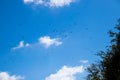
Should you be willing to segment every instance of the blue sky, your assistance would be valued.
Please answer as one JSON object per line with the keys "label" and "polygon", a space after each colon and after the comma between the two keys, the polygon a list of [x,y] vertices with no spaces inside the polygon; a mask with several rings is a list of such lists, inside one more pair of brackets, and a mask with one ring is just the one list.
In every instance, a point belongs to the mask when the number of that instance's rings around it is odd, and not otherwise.
{"label": "blue sky", "polygon": [[0,80],[85,80],[86,73],[84,70],[89,64],[95,62],[99,58],[93,54],[99,51],[107,49],[105,48],[109,43],[110,39],[107,32],[115,26],[117,22],[117,20],[120,16],[120,0],[11,0],[13,1],[7,0],[1,0],[0,3],[0,45],[1,43],[0,50]]}

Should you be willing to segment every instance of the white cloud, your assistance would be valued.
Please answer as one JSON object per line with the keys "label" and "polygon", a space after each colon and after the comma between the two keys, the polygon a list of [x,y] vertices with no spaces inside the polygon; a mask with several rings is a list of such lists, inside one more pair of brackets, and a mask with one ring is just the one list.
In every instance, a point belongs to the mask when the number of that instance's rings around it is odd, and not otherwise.
{"label": "white cloud", "polygon": [[88,63],[90,61],[86,60],[80,60],[81,63]]}
{"label": "white cloud", "polygon": [[44,1],[42,0],[23,0],[25,4],[31,3],[36,4],[43,4]]}
{"label": "white cloud", "polygon": [[24,3],[32,3],[34,1],[32,0],[24,0]]}
{"label": "white cloud", "polygon": [[61,7],[66,5],[70,5],[73,1],[74,0],[50,0],[49,5],[53,7],[55,6],[56,7]]}
{"label": "white cloud", "polygon": [[48,36],[43,36],[45,37],[41,37],[38,39],[40,44],[42,44],[47,48],[51,46],[52,45],[58,46],[62,44],[61,40],[60,42],[58,38],[51,38]]}
{"label": "white cloud", "polygon": [[0,80],[23,80],[25,78],[23,77],[14,75],[10,75],[6,72],[0,72]]}
{"label": "white cloud", "polygon": [[67,6],[76,1],[74,0],[23,0],[25,4],[29,4],[29,3],[37,5],[40,5],[54,7],[60,7]]}
{"label": "white cloud", "polygon": [[62,44],[62,42],[57,38],[50,38],[50,36],[44,36],[39,38],[37,43],[25,43],[24,41],[20,41],[18,45],[12,48],[12,50],[14,50],[22,48],[29,47],[30,46],[31,47],[36,45],[34,44],[41,44],[46,48],[47,48],[53,45],[56,46],[58,46]]}
{"label": "white cloud", "polygon": [[28,43],[24,43],[24,41],[20,41],[18,45],[18,46],[12,48],[13,50],[20,49],[21,48],[30,46],[30,44]]}
{"label": "white cloud", "polygon": [[79,74],[84,72],[84,70],[83,66],[77,66],[73,67],[63,66],[59,71],[54,74],[52,74],[44,79],[47,80],[76,80],[76,74],[78,74],[79,72]]}

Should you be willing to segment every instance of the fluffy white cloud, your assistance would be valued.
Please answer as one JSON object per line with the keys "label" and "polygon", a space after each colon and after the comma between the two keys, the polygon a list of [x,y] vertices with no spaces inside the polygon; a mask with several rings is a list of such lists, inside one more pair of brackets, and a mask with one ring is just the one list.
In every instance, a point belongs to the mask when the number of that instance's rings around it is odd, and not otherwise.
{"label": "fluffy white cloud", "polygon": [[76,80],[76,74],[78,74],[79,72],[79,74],[83,72],[84,72],[84,67],[82,66],[77,66],[73,67],[63,66],[59,71],[54,74],[52,74],[44,79],[47,80]]}
{"label": "fluffy white cloud", "polygon": [[32,4],[36,4],[34,5],[38,4],[36,5],[41,5],[53,7],[62,7],[68,5],[69,5],[74,2],[76,1],[74,0],[23,0],[25,4],[31,3]]}
{"label": "fluffy white cloud", "polygon": [[25,78],[23,77],[14,75],[10,75],[6,72],[0,72],[0,80],[23,80]]}
{"label": "fluffy white cloud", "polygon": [[30,47],[34,46],[34,44],[41,44],[46,48],[47,48],[53,45],[56,46],[58,46],[62,44],[62,42],[57,38],[50,38],[50,36],[44,36],[39,38],[37,43],[35,43],[31,44],[33,43],[28,44],[30,43],[25,43],[24,41],[20,41],[18,45],[12,48],[12,50],[14,50],[27,47],[32,46]]}
{"label": "fluffy white cloud", "polygon": [[58,46],[62,44],[61,40],[60,42],[58,38],[51,38],[48,36],[43,36],[45,37],[41,37],[37,40],[39,40],[39,43],[43,44],[46,48],[50,47],[52,45]]}
{"label": "fluffy white cloud", "polygon": [[56,7],[61,7],[65,5],[71,5],[69,4],[73,2],[73,0],[50,0],[49,5],[53,7],[55,6]]}
{"label": "fluffy white cloud", "polygon": [[24,41],[20,41],[18,45],[18,46],[12,48],[13,50],[21,48],[30,46],[30,44],[28,43],[24,43]]}

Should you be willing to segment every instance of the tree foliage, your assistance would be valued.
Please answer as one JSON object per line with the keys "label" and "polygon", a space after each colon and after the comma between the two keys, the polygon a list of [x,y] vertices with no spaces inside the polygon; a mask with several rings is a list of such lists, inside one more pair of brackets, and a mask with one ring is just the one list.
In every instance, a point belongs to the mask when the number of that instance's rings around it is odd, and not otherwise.
{"label": "tree foliage", "polygon": [[111,44],[105,52],[103,51],[98,52],[97,55],[101,57],[101,59],[98,63],[94,63],[90,65],[87,69],[88,74],[87,76],[87,80],[120,80],[120,20],[119,18],[118,23],[115,28],[116,29],[118,30],[116,31],[109,31],[110,37],[112,37]]}

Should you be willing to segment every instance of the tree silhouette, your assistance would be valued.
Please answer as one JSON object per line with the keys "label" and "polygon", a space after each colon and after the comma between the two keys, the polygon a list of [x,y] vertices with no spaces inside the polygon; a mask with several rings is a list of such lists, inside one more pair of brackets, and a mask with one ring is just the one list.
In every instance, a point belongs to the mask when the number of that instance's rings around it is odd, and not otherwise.
{"label": "tree silhouette", "polygon": [[107,52],[101,51],[96,54],[101,57],[101,59],[98,63],[94,63],[92,64],[86,69],[88,73],[87,78],[87,80],[120,80],[120,20],[119,18],[118,23],[115,28],[116,29],[118,30],[116,31],[109,31],[110,37],[112,37],[111,44],[106,51]]}

